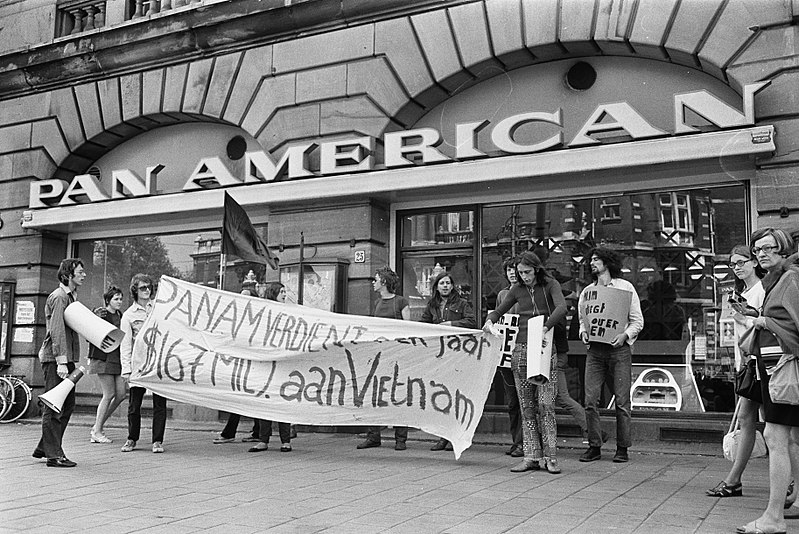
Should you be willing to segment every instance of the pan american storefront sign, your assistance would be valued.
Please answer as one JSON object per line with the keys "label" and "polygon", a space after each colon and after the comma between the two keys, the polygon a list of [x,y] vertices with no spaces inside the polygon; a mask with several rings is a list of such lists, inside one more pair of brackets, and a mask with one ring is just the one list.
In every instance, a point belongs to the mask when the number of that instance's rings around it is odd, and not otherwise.
{"label": "pan american storefront sign", "polygon": [[[565,141],[563,109],[552,112],[533,111],[513,115],[494,123],[488,120],[456,124],[454,157],[441,152],[442,134],[432,127],[385,133],[382,138],[383,170],[419,165],[435,164],[489,157],[477,144],[478,133],[485,132],[499,155],[531,154],[561,147],[573,148],[597,145],[611,137],[616,143],[621,135],[632,141],[701,132],[687,117],[699,117],[707,124],[718,129],[741,128],[755,124],[754,95],[770,83],[766,81],[744,86],[742,113],[706,90],[675,94],[673,101],[674,126],[671,132],[657,128],[627,102],[601,104],[593,110],[573,137]],[[251,151],[244,154],[244,174],[235,177],[218,156],[202,157],[181,190],[186,191],[274,181],[285,176],[288,180],[365,172],[379,169],[375,156],[378,139],[366,136],[317,143],[311,142],[289,147],[277,162],[265,151]],[[97,178],[90,174],[76,175],[69,184],[59,179],[35,181],[30,184],[29,208],[34,209],[157,195],[157,177],[165,166],[157,163],[146,168],[143,177],[131,169],[112,170],[110,193],[102,189]],[[520,142],[515,134],[521,127],[535,123],[551,125],[555,133],[532,142]],[[319,171],[309,169],[309,155],[318,149]],[[770,142],[772,139],[758,140],[753,138],[752,142]]]}

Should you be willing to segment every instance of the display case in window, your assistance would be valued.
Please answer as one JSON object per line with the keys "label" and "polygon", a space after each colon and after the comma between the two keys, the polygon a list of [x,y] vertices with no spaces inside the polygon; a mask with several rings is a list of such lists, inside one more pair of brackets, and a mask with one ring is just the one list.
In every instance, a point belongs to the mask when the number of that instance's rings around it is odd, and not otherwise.
{"label": "display case in window", "polygon": [[300,304],[322,310],[343,313],[346,308],[346,295],[349,260],[340,259],[314,259],[313,261],[303,262],[303,284],[301,292],[299,276],[300,268],[299,263],[292,263],[280,266],[280,280],[286,288],[287,302]]}
{"label": "display case in window", "polygon": [[14,290],[15,284],[12,282],[0,282],[0,364],[10,364],[11,339],[12,315],[14,297]]}
{"label": "display case in window", "polygon": [[633,409],[681,411],[682,406],[682,393],[679,385],[670,371],[665,369],[655,367],[642,372],[635,381],[631,389],[631,401]]}

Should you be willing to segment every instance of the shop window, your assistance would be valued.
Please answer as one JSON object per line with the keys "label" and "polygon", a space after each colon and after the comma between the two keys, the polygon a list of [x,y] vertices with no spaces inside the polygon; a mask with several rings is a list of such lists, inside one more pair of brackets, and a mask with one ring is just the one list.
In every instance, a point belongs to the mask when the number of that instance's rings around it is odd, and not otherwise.
{"label": "shop window", "polygon": [[476,282],[474,242],[475,210],[454,210],[444,212],[430,211],[419,213],[401,214],[400,243],[402,243],[399,271],[402,281],[402,293],[409,300],[412,320],[419,320],[432,293],[431,282],[441,272],[445,271],[451,274],[458,290],[463,297],[474,301],[473,289]]}
{"label": "shop window", "polygon": [[[733,405],[726,400],[732,394],[733,371],[732,349],[720,343],[719,318],[708,312],[719,306],[718,287],[723,278],[734,276],[723,263],[733,245],[746,242],[748,231],[745,186],[736,185],[678,191],[637,193],[608,199],[592,198],[483,207],[480,212],[481,228],[481,319],[496,306],[497,293],[507,285],[501,262],[526,251],[532,251],[539,255],[554,278],[559,281],[569,306],[567,330],[574,356],[586,351],[578,339],[579,325],[576,303],[580,292],[591,281],[587,255],[594,246],[602,246],[616,250],[623,258],[623,276],[635,286],[642,303],[646,325],[636,346],[636,357],[668,366],[684,365],[686,350],[691,354],[691,370],[698,376],[697,387],[701,394],[685,396],[680,410],[724,410]],[[570,379],[569,387],[574,398],[581,398],[580,384]],[[685,377],[685,373],[675,371],[674,376]]]}
{"label": "shop window", "polygon": [[[162,274],[212,288],[219,288],[221,249],[221,233],[217,230],[176,234],[132,236],[101,240],[89,240],[76,242],[74,254],[83,260],[87,277],[80,291],[81,301],[90,307],[102,304],[102,294],[111,284],[121,288],[128,303],[130,280],[137,273],[145,273],[157,281]],[[224,272],[224,290],[240,292],[248,275],[252,271],[259,285],[264,282],[267,266],[243,261],[229,256]]]}
{"label": "shop window", "polygon": [[474,223],[474,211],[461,211],[459,212],[428,213],[404,216],[402,220],[402,240],[403,246],[423,246],[436,245],[469,246],[473,243]]}

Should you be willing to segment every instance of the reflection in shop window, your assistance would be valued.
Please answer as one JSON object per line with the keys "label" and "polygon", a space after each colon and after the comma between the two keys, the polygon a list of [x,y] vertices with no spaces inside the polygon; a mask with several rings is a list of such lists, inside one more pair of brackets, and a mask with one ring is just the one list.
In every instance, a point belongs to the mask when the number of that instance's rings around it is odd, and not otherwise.
{"label": "reflection in shop window", "polygon": [[[156,281],[163,275],[177,278],[208,287],[217,288],[219,284],[221,244],[221,235],[218,230],[154,236],[135,236],[101,240],[78,241],[76,255],[84,260],[87,277],[80,291],[80,299],[89,307],[102,305],[102,295],[111,284],[122,289],[128,303],[130,281],[135,273],[146,273]],[[248,273],[253,271],[259,284],[264,281],[266,267],[232,258],[228,258],[225,274],[225,290],[240,292]]]}
{"label": "reflection in shop window", "polygon": [[732,391],[734,355],[731,348],[721,343],[718,287],[734,276],[725,264],[731,247],[747,240],[748,230],[745,188],[741,185],[689,190],[627,194],[617,197],[531,203],[482,208],[481,216],[482,282],[480,300],[483,316],[495,307],[498,292],[507,285],[502,268],[505,259],[529,250],[541,255],[549,271],[559,281],[570,308],[568,318],[569,339],[577,341],[579,328],[576,301],[583,287],[591,281],[587,255],[595,245],[614,249],[622,255],[624,277],[635,285],[642,303],[646,323],[636,346],[636,355],[664,364],[679,365],[690,355],[691,369],[696,375],[701,399],[687,397],[684,409],[701,406],[710,411],[726,411],[735,405]]}
{"label": "reflection in shop window", "polygon": [[457,212],[431,213],[402,217],[403,231],[403,246],[421,246],[441,244],[452,245],[468,245],[473,242],[474,222],[474,211],[461,211]]}

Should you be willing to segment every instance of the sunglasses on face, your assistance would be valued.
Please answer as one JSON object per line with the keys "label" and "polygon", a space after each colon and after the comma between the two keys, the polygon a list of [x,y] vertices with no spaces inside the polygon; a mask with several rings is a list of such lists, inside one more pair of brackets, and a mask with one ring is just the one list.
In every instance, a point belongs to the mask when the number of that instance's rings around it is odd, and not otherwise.
{"label": "sunglasses on face", "polygon": [[138,286],[137,290],[138,289],[140,291],[146,291],[144,290],[150,291],[152,290],[152,286],[148,285],[144,285],[142,286]]}

